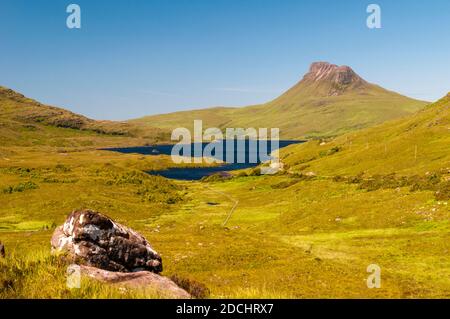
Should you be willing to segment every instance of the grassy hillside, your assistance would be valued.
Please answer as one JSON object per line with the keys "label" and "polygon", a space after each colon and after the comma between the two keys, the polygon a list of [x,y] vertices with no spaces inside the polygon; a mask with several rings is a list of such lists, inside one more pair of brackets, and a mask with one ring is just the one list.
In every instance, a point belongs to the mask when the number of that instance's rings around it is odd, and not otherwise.
{"label": "grassy hillside", "polygon": [[162,115],[151,116],[129,121],[147,127],[158,127],[171,130],[177,127],[186,127],[191,129],[195,119],[203,119],[205,127],[218,127],[222,129],[229,127],[255,127],[280,128],[282,138],[304,138],[326,136],[333,136],[362,128],[367,127],[410,114],[424,107],[427,103],[411,99],[369,83],[362,79],[349,67],[340,67],[326,63],[314,63],[310,70],[298,84],[276,99],[266,104],[239,108],[217,108],[180,112]]}
{"label": "grassy hillside", "polygon": [[450,94],[413,115],[403,119],[393,121],[371,128],[341,136],[333,140],[311,141],[301,145],[293,145],[283,150],[283,160],[292,170],[297,172],[312,171],[322,175],[353,175],[361,173],[372,174],[387,174],[391,173],[406,174],[424,174],[428,172],[450,169]]}
{"label": "grassy hillside", "polygon": [[139,138],[141,144],[167,138],[167,134],[158,129],[152,129],[144,131],[135,126],[128,123],[108,121],[96,121],[60,108],[44,105],[10,89],[0,87],[0,146],[10,145],[19,146],[35,146],[44,145],[65,147],[70,146],[108,145],[129,144],[130,138]]}

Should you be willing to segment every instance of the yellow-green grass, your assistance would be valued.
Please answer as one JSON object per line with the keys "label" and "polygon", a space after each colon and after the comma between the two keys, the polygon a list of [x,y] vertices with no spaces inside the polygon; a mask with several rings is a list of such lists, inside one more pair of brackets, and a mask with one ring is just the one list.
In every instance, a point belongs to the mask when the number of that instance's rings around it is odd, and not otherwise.
{"label": "yellow-green grass", "polygon": [[310,142],[300,145],[294,145],[286,148],[281,152],[283,162],[287,164],[291,171],[302,172],[312,171],[320,175],[332,176],[339,175],[355,175],[361,173],[365,173],[369,175],[378,174],[388,174],[392,173],[408,175],[423,174],[450,168],[450,95],[442,99],[411,116],[398,120],[393,121],[371,128],[347,134],[330,141],[323,140]]}
{"label": "yellow-green grass", "polygon": [[[239,205],[227,225],[234,239],[229,245],[238,251],[231,260],[240,265],[242,249],[236,242],[236,237],[249,234],[246,250],[255,252],[264,247],[266,261],[258,260],[261,253],[245,258],[245,274],[251,278],[251,285],[245,288],[265,291],[275,291],[287,297],[411,297],[450,297],[450,265],[448,236],[449,230],[449,206],[435,202],[431,192],[410,193],[405,189],[399,194],[396,190],[369,192],[358,190],[356,186],[324,181],[301,182],[285,190],[274,190],[269,186],[287,177],[259,177],[248,178],[216,184],[214,188],[239,200]],[[374,263],[382,266],[384,287],[378,291],[369,290],[365,285],[366,267]],[[233,274],[235,284],[228,282],[231,291],[239,286],[240,273]],[[224,296],[232,296],[233,292],[227,291]],[[224,217],[230,207],[230,202],[225,210]],[[212,273],[204,276],[206,281]],[[211,291],[225,288],[219,286]],[[290,283],[285,282],[289,277]]]}
{"label": "yellow-green grass", "polygon": [[0,280],[2,285],[0,289],[0,299],[9,298],[58,299],[64,298],[77,299],[107,299],[150,298],[155,299],[169,297],[162,292],[146,288],[135,290],[119,285],[112,285],[93,280],[87,277],[82,277],[80,283],[81,289],[76,289],[70,288],[67,284],[67,272],[70,264],[59,257],[51,255],[49,251],[43,247],[37,247],[36,250],[27,250],[26,255],[14,250],[14,254],[10,254],[6,260],[0,260]]}
{"label": "yellow-green grass", "polygon": [[[300,180],[285,189],[276,186],[295,178],[289,175],[244,177],[216,183],[175,182],[138,173],[143,170],[170,166],[170,159],[164,156],[146,157],[101,151],[80,151],[64,156],[54,150],[43,153],[14,148],[10,161],[1,161],[0,188],[31,181],[39,187],[0,195],[0,239],[5,245],[8,257],[1,263],[10,270],[23,259],[41,260],[38,266],[23,266],[27,271],[25,277],[8,273],[14,282],[12,289],[3,287],[2,298],[47,298],[159,297],[152,294],[130,291],[125,294],[116,288],[87,282],[78,291],[65,288],[65,268],[49,257],[51,236],[54,226],[62,223],[70,211],[77,208],[89,208],[98,210],[144,234],[163,258],[164,276],[176,275],[203,283],[211,290],[211,297],[226,298],[423,298],[450,297],[449,208],[445,203],[436,201],[432,191],[411,192],[408,188],[366,191],[353,184],[321,178],[305,181]],[[366,283],[368,264],[379,264],[382,270],[382,289],[368,289]],[[237,200],[239,204],[224,227],[223,223]]]}

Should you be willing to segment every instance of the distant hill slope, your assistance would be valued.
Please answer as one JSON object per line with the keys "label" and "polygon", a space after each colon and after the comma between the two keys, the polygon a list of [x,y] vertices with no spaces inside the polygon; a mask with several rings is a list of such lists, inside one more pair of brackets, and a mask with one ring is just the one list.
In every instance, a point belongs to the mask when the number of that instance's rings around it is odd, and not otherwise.
{"label": "distant hill slope", "polygon": [[445,97],[415,114],[405,118],[391,121],[374,127],[341,136],[330,142],[322,141],[313,141],[300,145],[290,146],[282,151],[282,160],[294,171],[300,172],[313,171],[321,175],[349,175],[362,173],[375,174],[388,174],[392,173],[409,174],[423,174],[434,171],[445,171],[450,173],[450,93]]}
{"label": "distant hill slope", "polygon": [[353,130],[367,127],[410,114],[424,107],[428,103],[408,98],[367,82],[359,76],[348,66],[338,66],[324,62],[312,63],[309,71],[300,82],[279,97],[269,103],[241,108],[214,108],[143,117],[129,122],[150,127],[158,127],[171,130],[177,127],[184,127],[191,128],[195,119],[203,119],[205,127],[218,127],[222,129],[229,127],[255,127],[280,128],[282,138],[303,138],[339,135]]}
{"label": "distant hill slope", "polygon": [[27,97],[10,89],[0,86],[0,140],[1,146],[6,146],[10,145],[17,146],[58,144],[66,145],[61,139],[77,138],[80,140],[87,139],[81,143],[88,144],[93,143],[92,136],[105,137],[140,137],[147,138],[149,142],[154,141],[164,133],[157,129],[150,129],[142,130],[135,125],[125,122],[103,121],[96,121],[61,108],[45,105]]}

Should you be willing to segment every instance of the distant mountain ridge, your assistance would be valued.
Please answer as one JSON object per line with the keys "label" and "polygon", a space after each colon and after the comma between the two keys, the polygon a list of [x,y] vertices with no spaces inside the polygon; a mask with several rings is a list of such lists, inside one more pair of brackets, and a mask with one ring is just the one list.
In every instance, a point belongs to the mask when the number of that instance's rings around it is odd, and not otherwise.
{"label": "distant mountain ridge", "polygon": [[350,66],[340,66],[324,62],[316,62],[311,65],[309,70],[298,83],[274,100],[264,104],[239,108],[227,108],[223,107],[179,112],[140,118],[129,122],[149,127],[157,127],[170,130],[179,127],[186,127],[191,129],[193,121],[199,119],[203,120],[205,127],[216,127],[223,129],[230,127],[255,127],[280,128],[282,138],[304,138],[330,136],[336,136],[357,129],[364,128],[413,113],[422,108],[429,103],[412,99],[370,83],[363,79]]}

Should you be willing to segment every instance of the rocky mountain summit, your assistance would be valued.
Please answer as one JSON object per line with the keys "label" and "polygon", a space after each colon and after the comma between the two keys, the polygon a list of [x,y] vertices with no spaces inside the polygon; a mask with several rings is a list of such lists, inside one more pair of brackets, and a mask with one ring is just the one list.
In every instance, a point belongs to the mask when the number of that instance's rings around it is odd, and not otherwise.
{"label": "rocky mountain summit", "polygon": [[341,95],[348,90],[363,89],[368,87],[370,84],[363,79],[349,66],[340,66],[326,62],[316,62],[311,64],[309,72],[305,75],[300,83],[302,85],[309,85],[313,84],[325,86],[328,86],[328,96],[336,96]]}

